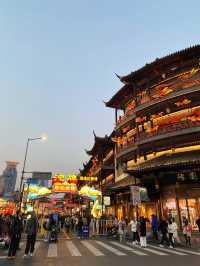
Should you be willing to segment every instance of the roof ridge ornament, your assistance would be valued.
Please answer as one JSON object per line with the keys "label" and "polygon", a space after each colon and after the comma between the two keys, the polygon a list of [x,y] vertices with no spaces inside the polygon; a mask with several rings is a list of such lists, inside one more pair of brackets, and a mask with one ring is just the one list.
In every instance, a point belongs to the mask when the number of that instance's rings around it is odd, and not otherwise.
{"label": "roof ridge ornament", "polygon": [[93,129],[93,134],[96,139],[97,136],[94,130]]}
{"label": "roof ridge ornament", "polygon": [[117,77],[118,78],[121,80],[122,77],[116,73],[115,74]]}

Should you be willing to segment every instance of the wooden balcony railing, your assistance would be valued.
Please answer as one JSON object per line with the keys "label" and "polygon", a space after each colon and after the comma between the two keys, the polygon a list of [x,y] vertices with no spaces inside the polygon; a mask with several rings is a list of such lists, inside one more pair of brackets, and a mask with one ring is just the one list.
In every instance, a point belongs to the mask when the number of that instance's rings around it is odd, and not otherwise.
{"label": "wooden balcony railing", "polygon": [[138,137],[137,136],[136,143],[137,143],[148,138],[160,135],[166,134],[168,133],[177,131],[177,132],[184,129],[191,128],[198,126],[200,126],[200,121],[192,121],[188,120],[186,121],[182,121],[177,123],[165,125],[163,126],[158,128],[158,130],[151,133],[141,132]]}
{"label": "wooden balcony railing", "polygon": [[[145,143],[150,142],[155,138],[157,140],[160,136],[160,138],[165,137],[164,134],[166,137],[170,137],[170,134],[173,133],[178,134],[176,135],[181,135],[181,130],[188,129],[195,131],[199,128],[196,127],[200,127],[200,121],[192,121],[188,120],[186,121],[182,121],[177,123],[165,125],[161,127],[156,131],[151,133],[144,132],[140,132],[138,136],[135,140],[136,141],[128,142],[127,144],[117,148],[117,156],[118,158],[134,150],[136,150],[138,145]],[[186,132],[182,132],[185,133],[190,133],[190,131]]]}

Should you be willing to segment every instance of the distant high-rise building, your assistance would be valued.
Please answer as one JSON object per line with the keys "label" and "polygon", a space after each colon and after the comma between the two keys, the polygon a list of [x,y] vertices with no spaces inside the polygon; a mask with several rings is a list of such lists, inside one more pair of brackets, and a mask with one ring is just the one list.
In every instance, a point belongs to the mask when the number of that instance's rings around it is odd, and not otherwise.
{"label": "distant high-rise building", "polygon": [[3,194],[3,196],[9,196],[15,191],[15,187],[17,178],[17,166],[19,163],[15,161],[6,161],[6,168],[3,172],[2,176],[0,178],[0,186],[1,186],[0,190],[0,194]]}

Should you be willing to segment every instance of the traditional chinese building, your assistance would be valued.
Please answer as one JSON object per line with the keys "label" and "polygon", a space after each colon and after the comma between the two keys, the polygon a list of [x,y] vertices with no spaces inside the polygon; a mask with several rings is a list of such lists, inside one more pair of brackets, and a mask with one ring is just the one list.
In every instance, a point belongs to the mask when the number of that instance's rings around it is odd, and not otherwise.
{"label": "traditional chinese building", "polygon": [[147,188],[150,201],[140,205],[140,214],[150,217],[151,213],[156,213],[160,216],[167,216],[171,213],[181,227],[182,216],[187,216],[195,228],[195,221],[200,214],[200,95],[200,44],[156,60],[153,62],[126,76],[118,76],[123,85],[121,89],[106,103],[106,106],[114,109],[116,116],[115,137],[112,139],[115,141],[116,151],[117,169],[114,188],[118,196],[117,205],[117,209],[118,216],[132,216],[136,209],[131,205],[130,189],[130,185],[138,184]]}
{"label": "traditional chinese building", "polygon": [[[114,200],[114,196],[112,194],[110,189],[114,182],[114,144],[112,140],[112,134],[111,136],[99,137],[94,133],[94,142],[93,146],[91,150],[86,150],[86,152],[90,157],[89,161],[85,164],[83,164],[83,169],[79,171],[82,176],[87,176],[98,177],[98,182],[92,184],[99,190],[101,190],[103,197],[108,196],[111,198],[111,204],[108,206],[106,206],[106,213],[107,215],[115,213],[114,212],[114,208],[113,210],[115,204]],[[90,182],[86,182],[89,184],[90,186]],[[107,202],[103,202],[104,205]]]}

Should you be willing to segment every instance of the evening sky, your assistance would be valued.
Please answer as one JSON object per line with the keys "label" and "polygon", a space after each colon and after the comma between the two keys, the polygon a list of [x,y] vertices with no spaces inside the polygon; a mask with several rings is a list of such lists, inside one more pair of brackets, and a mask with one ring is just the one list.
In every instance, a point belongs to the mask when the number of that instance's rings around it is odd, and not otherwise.
{"label": "evening sky", "polygon": [[19,171],[21,170],[25,149],[25,144],[28,137],[37,137],[42,133],[48,134],[48,140],[44,143],[37,142],[31,143],[26,170],[76,172],[88,158],[84,150],[93,147],[93,130],[100,136],[111,133],[114,123],[114,111],[104,107],[103,100],[108,100],[122,85],[114,74],[125,75],[160,57],[176,51],[199,43],[200,37],[200,20],[199,15],[200,1],[194,1],[130,0],[119,1],[115,0],[72,0],[36,0],[32,1],[22,0],[0,1],[0,51],[1,55],[0,64],[0,83],[1,93],[0,116],[1,123],[0,138],[0,171],[5,167],[4,160],[16,160],[20,162]]}

